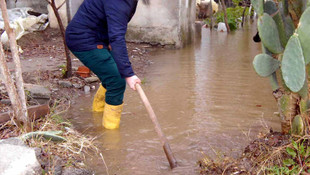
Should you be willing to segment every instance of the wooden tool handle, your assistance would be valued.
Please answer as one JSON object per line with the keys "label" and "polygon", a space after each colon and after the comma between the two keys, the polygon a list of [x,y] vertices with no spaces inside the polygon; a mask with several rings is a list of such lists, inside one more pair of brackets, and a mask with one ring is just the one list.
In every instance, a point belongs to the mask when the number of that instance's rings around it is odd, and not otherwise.
{"label": "wooden tool handle", "polygon": [[160,125],[154,112],[150,103],[143,90],[141,86],[137,83],[135,86],[143,102],[150,117],[152,121],[155,126],[155,129],[160,138],[161,142],[162,142],[163,148],[170,165],[171,169],[177,167],[177,162],[173,155],[173,154],[169,145],[168,141],[165,136],[161,129]]}

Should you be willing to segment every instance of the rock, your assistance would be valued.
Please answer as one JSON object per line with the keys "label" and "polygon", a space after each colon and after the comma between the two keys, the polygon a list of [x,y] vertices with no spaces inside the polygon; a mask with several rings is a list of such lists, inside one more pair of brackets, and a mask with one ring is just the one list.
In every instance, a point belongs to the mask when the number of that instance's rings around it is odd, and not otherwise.
{"label": "rock", "polygon": [[26,94],[29,100],[34,103],[37,104],[45,104],[50,100],[51,94],[52,93],[49,89],[45,87],[40,85],[30,84],[26,84],[24,85],[26,93]]}
{"label": "rock", "polygon": [[0,85],[0,93],[3,94],[7,95],[6,87],[4,85]]}
{"label": "rock", "polygon": [[7,105],[11,105],[11,103],[10,99],[3,99],[2,98],[1,103]]}
{"label": "rock", "polygon": [[78,69],[78,67],[72,67],[72,71],[77,71]]}
{"label": "rock", "polygon": [[72,87],[79,89],[83,87],[83,85],[76,83],[72,85],[74,86]]}
{"label": "rock", "polygon": [[26,146],[26,144],[20,139],[16,137],[13,137],[11,138],[0,140],[0,145],[3,144],[9,144],[19,146]]}
{"label": "rock", "polygon": [[84,169],[80,169],[69,167],[71,168],[67,168],[63,171],[62,175],[93,175],[94,173],[89,170]]}
{"label": "rock", "polygon": [[84,79],[86,83],[91,83],[99,81],[99,78],[97,77],[89,77]]}
{"label": "rock", "polygon": [[60,90],[57,88],[52,88],[51,90],[53,91],[51,92],[55,92]]}
{"label": "rock", "polygon": [[60,80],[59,82],[58,80],[58,83],[61,87],[68,88],[72,87],[72,83],[69,81],[64,81]]}
{"label": "rock", "polygon": [[32,175],[41,174],[42,172],[41,166],[36,157],[35,150],[24,145],[24,144],[20,139],[14,138],[13,139],[9,139],[3,140],[0,141],[0,169],[1,175]]}
{"label": "rock", "polygon": [[39,99],[50,99],[51,93],[51,91],[47,88],[43,86],[39,85],[31,84],[24,84],[25,90],[29,92],[30,93],[26,95],[30,95],[32,98]]}
{"label": "rock", "polygon": [[84,90],[85,94],[88,94],[90,91],[90,87],[88,86],[84,86]]}
{"label": "rock", "polygon": [[60,157],[56,156],[55,156],[53,161],[54,163],[54,175],[61,175],[62,173],[63,165],[63,161]]}

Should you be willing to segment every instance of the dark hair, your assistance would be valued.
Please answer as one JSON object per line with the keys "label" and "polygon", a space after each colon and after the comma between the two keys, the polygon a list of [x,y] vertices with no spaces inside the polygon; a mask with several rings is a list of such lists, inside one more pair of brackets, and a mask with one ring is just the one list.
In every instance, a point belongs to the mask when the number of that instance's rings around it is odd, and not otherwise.
{"label": "dark hair", "polygon": [[150,0],[142,0],[143,4],[148,5],[150,5]]}

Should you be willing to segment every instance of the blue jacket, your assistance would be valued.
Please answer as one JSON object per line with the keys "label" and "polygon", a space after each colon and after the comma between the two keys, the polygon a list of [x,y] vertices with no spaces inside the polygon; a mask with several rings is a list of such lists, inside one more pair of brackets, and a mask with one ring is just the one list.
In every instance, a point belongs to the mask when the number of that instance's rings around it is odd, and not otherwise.
{"label": "blue jacket", "polygon": [[119,71],[122,77],[129,77],[134,75],[129,59],[126,45],[125,36],[127,30],[127,26],[129,22],[134,14],[136,10],[138,0],[84,0],[77,12],[68,26],[66,30],[66,43],[70,50],[75,52],[86,51],[97,49],[97,45],[103,45],[106,49],[110,43],[112,49],[111,53],[117,65]]}

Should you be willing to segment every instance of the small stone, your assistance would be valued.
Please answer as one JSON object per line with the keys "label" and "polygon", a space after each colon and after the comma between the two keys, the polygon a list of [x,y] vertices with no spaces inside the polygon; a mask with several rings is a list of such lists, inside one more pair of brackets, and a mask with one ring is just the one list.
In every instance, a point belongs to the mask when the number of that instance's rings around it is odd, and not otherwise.
{"label": "small stone", "polygon": [[52,92],[55,92],[59,90],[58,88],[52,88]]}
{"label": "small stone", "polygon": [[80,169],[69,167],[70,168],[66,168],[63,172],[62,174],[65,175],[91,175],[94,173],[89,170],[85,169]]}
{"label": "small stone", "polygon": [[25,90],[26,90],[26,94],[32,98],[37,99],[50,99],[51,93],[51,91],[47,88],[43,86],[39,85],[31,84],[24,84]]}
{"label": "small stone", "polygon": [[88,86],[84,86],[84,90],[85,94],[89,94],[90,92],[90,87]]}
{"label": "small stone", "polygon": [[99,81],[99,78],[97,77],[89,77],[84,79],[86,83],[91,83]]}
{"label": "small stone", "polygon": [[74,86],[72,87],[79,89],[83,87],[83,85],[76,83],[72,85]]}
{"label": "small stone", "polygon": [[1,103],[7,105],[11,105],[11,103],[10,99],[3,99],[2,98]]}
{"label": "small stone", "polygon": [[61,87],[68,88],[72,87],[72,83],[69,81],[64,81],[60,80],[59,82],[58,80],[58,83]]}

